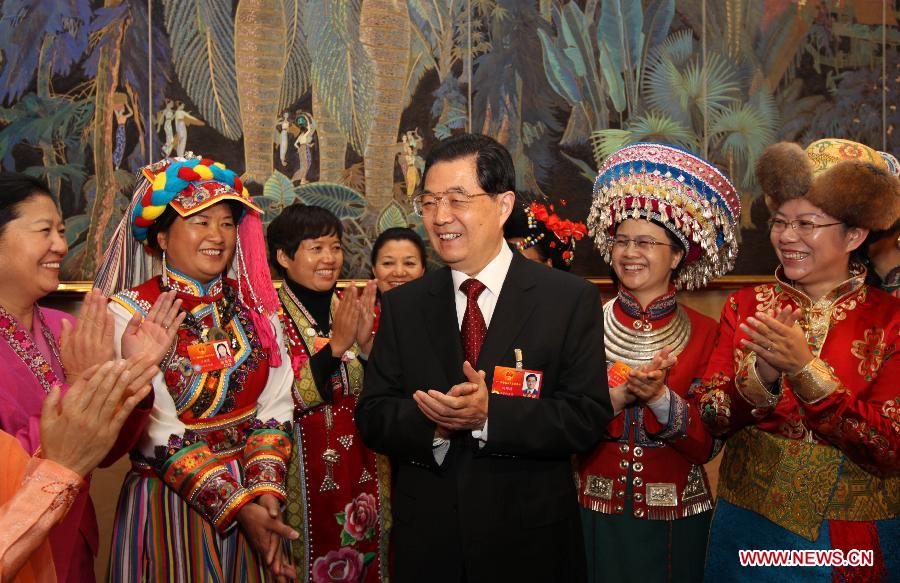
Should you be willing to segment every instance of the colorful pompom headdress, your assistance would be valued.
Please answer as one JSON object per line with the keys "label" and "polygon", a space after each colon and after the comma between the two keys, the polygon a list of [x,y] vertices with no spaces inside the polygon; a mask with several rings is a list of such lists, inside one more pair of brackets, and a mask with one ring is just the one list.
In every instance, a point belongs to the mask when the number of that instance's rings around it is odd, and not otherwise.
{"label": "colorful pompom headdress", "polygon": [[544,257],[550,259],[554,268],[568,270],[574,262],[575,243],[588,233],[584,223],[561,219],[555,212],[555,206],[533,202],[518,204],[504,226],[504,234],[507,239],[523,239],[514,244],[519,251],[536,247]]}
{"label": "colorful pompom headdress", "polygon": [[830,138],[814,141],[804,150],[797,143],[781,142],[769,146],[757,160],[756,175],[764,193],[767,206],[773,213],[788,200],[802,197],[834,218],[851,226],[877,231],[892,228],[900,218],[900,184],[897,161],[892,155],[877,151],[862,144],[845,139]]}
{"label": "colorful pompom headdress", "polygon": [[587,222],[590,234],[607,263],[611,262],[611,240],[618,224],[627,219],[643,219],[655,221],[674,234],[684,247],[685,255],[672,283],[679,289],[697,289],[732,269],[738,252],[737,231],[741,209],[739,196],[730,180],[711,163],[681,148],[656,143],[641,143],[623,147],[606,159],[599,171],[593,190],[593,200]]}
{"label": "colorful pompom headdress", "polygon": [[131,203],[117,227],[95,279],[95,286],[108,296],[136,286],[162,273],[162,266],[147,243],[149,229],[170,205],[184,219],[223,201],[237,201],[244,209],[239,221],[236,250],[228,274],[236,280],[239,300],[250,309],[264,345],[269,351],[273,366],[279,366],[279,351],[270,317],[277,313],[279,302],[269,271],[260,215],[261,210],[253,201],[237,175],[220,163],[200,157],[166,159],[145,167],[141,170]]}
{"label": "colorful pompom headdress", "polygon": [[151,185],[140,197],[135,199],[131,213],[132,219],[132,231],[136,240],[146,244],[148,230],[169,205],[181,216],[185,218],[222,201],[233,200],[257,212],[262,211],[253,201],[237,175],[222,164],[208,159],[196,158],[180,160],[167,159],[142,169],[141,173]]}

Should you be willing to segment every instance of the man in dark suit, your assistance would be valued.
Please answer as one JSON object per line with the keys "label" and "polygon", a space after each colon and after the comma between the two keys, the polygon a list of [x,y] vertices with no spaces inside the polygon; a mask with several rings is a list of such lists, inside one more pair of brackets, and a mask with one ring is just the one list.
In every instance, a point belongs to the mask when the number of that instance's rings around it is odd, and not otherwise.
{"label": "man in dark suit", "polygon": [[[600,438],[612,415],[607,386],[600,297],[595,287],[578,278],[525,259],[504,242],[503,225],[515,205],[515,176],[509,152],[492,138],[464,133],[437,144],[426,160],[423,192],[414,199],[415,210],[422,216],[431,242],[448,266],[384,294],[381,318],[356,415],[359,434],[373,450],[391,456],[397,470],[393,492],[392,571],[395,582],[474,582],[582,581],[585,577],[584,550],[570,455],[590,449]],[[539,399],[491,392],[497,365],[543,373]]]}

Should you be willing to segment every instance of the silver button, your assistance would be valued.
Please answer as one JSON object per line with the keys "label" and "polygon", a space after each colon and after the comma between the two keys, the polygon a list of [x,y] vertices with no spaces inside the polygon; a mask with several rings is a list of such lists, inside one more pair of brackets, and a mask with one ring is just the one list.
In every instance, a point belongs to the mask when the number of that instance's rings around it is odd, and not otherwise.
{"label": "silver button", "polygon": [[643,508],[639,508],[634,511],[634,516],[640,518],[641,518],[645,515],[645,511]]}
{"label": "silver button", "polygon": [[620,483],[626,483],[627,479],[627,477],[623,475],[619,475],[621,476],[618,476],[617,481]]}
{"label": "silver button", "polygon": [[620,444],[619,449],[620,452],[624,454],[624,453],[628,453],[629,449],[630,449],[628,445],[626,444]]}
{"label": "silver button", "polygon": [[624,497],[625,493],[625,491],[623,490],[618,490],[617,489],[616,494],[618,497]]}
{"label": "silver button", "polygon": [[625,469],[627,469],[629,466],[629,462],[626,460],[621,460],[619,466],[620,464],[620,468]]}
{"label": "silver button", "polygon": [[633,481],[634,486],[639,487],[643,485],[643,481],[642,478],[638,477],[635,477]]}
{"label": "silver button", "polygon": [[624,509],[622,505],[618,505],[615,507],[615,511],[618,513],[619,513],[623,512]]}
{"label": "silver button", "polygon": [[639,493],[635,493],[634,496],[634,500],[637,502],[642,502],[643,500],[643,494]]}
{"label": "silver button", "polygon": [[640,447],[635,447],[633,453],[635,457],[641,457],[643,454],[643,449]]}
{"label": "silver button", "polygon": [[637,463],[634,463],[633,468],[635,472],[639,472],[642,471],[643,468],[643,464],[639,462],[635,462]]}

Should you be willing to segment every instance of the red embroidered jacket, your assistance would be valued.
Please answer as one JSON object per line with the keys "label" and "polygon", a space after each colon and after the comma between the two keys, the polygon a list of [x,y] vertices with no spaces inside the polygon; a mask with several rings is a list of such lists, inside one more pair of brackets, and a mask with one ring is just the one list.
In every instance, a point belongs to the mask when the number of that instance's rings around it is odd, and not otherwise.
{"label": "red embroidered jacket", "polygon": [[[643,406],[630,406],[618,414],[607,427],[608,437],[589,454],[579,458],[579,501],[586,508],[609,514],[622,514],[627,493],[631,493],[635,518],[670,520],[689,516],[711,509],[712,503],[709,484],[702,465],[714,455],[712,442],[698,418],[689,416],[689,406],[685,399],[692,382],[700,375],[713,348],[716,331],[716,322],[689,308],[681,306],[690,323],[690,340],[677,356],[678,362],[669,372],[665,382],[670,390],[670,411],[668,425],[660,424],[652,411]],[[666,298],[671,302],[669,313],[661,317],[643,319],[650,330],[657,331],[670,324],[675,316],[674,291],[647,307],[648,312]],[[613,316],[628,329],[643,322],[622,308],[622,292],[612,305]],[[610,340],[610,329],[607,325],[607,344]]]}
{"label": "red embroidered jacket", "polygon": [[[900,329],[900,300],[864,284],[864,273],[849,280],[816,302],[782,281],[741,290],[730,296],[722,312],[719,339],[703,380],[693,388],[699,398],[700,417],[715,435],[725,437],[748,425],[791,439],[803,439],[836,447],[861,467],[874,474],[883,476],[898,472],[900,464],[900,358],[896,358]],[[740,346],[745,335],[737,325],[759,310],[778,309],[784,306],[800,307],[804,310],[801,323],[815,358],[804,373],[796,378],[783,377],[781,395],[773,395],[760,384],[755,374],[755,354]]]}

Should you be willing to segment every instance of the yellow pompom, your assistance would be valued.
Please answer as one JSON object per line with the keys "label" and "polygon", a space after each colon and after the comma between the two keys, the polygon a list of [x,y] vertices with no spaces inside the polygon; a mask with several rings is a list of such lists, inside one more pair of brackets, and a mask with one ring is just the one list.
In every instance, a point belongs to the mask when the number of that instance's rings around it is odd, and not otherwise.
{"label": "yellow pompom", "polygon": [[250,199],[250,195],[247,189],[245,188],[242,189],[241,197],[249,200]]}
{"label": "yellow pompom", "polygon": [[213,165],[218,167],[221,169],[225,170],[227,169],[225,165],[223,163],[219,162],[214,162]]}
{"label": "yellow pompom", "polygon": [[161,205],[159,206],[152,206],[144,208],[141,214],[142,218],[149,220],[156,220],[164,211],[167,205]]}
{"label": "yellow pompom", "polygon": [[160,191],[165,189],[166,183],[166,175],[164,171],[155,177],[152,184],[152,189],[155,191]]}
{"label": "yellow pompom", "polygon": [[213,175],[209,167],[205,166],[201,164],[197,164],[193,169],[200,177],[201,179],[205,180],[209,180],[213,179]]}

